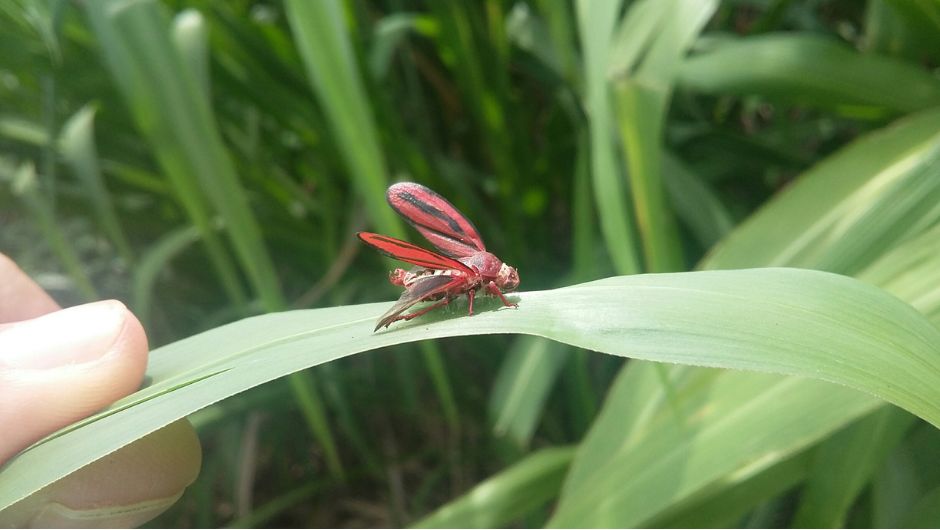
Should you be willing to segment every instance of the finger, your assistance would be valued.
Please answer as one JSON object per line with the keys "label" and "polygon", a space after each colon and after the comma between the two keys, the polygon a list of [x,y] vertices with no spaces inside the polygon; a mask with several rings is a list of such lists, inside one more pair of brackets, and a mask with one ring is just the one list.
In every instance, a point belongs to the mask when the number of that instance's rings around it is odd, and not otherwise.
{"label": "finger", "polygon": [[111,300],[76,306],[5,326],[0,332],[0,425],[16,427],[5,430],[0,440],[0,464],[14,454],[48,434],[103,408],[138,388],[142,379],[147,359],[147,340],[139,321],[120,302]]}
{"label": "finger", "polygon": [[59,306],[44,290],[31,279],[8,257],[0,252],[0,323],[10,322],[29,319],[58,310]]}
{"label": "finger", "polygon": [[201,465],[201,448],[193,427],[184,419],[164,427],[46,487],[0,512],[0,527],[64,528],[73,527],[133,528],[142,524],[163,512],[181,496],[185,488],[196,479]]}

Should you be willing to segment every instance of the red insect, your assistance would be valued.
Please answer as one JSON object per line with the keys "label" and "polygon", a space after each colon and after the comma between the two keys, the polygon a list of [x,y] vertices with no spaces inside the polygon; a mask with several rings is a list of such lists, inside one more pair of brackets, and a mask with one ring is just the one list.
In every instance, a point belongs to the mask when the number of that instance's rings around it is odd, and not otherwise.
{"label": "red insect", "polygon": [[[441,251],[443,255],[391,237],[368,232],[358,232],[358,238],[388,256],[415,265],[410,271],[395,269],[390,275],[390,283],[406,288],[399,300],[379,319],[375,331],[398,320],[409,320],[448,303],[463,294],[467,295],[469,302],[469,315],[473,314],[474,295],[481,290],[500,298],[505,306],[518,306],[506,299],[502,291],[513,291],[519,284],[519,277],[516,269],[504,263],[492,253],[487,252],[481,238],[472,223],[444,198],[428,188],[419,184],[405,182],[392,185],[387,190],[386,197],[389,205]],[[419,301],[439,301],[412,314],[402,314]]]}

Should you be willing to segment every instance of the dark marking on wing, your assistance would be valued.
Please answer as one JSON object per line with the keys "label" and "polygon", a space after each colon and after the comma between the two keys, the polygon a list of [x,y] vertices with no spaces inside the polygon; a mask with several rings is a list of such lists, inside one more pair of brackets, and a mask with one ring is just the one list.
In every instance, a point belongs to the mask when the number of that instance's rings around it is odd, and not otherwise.
{"label": "dark marking on wing", "polygon": [[402,192],[398,195],[404,200],[410,203],[423,212],[447,223],[448,227],[455,233],[463,235],[465,232],[458,222],[454,218],[430,204],[421,200],[410,193],[406,192]]}

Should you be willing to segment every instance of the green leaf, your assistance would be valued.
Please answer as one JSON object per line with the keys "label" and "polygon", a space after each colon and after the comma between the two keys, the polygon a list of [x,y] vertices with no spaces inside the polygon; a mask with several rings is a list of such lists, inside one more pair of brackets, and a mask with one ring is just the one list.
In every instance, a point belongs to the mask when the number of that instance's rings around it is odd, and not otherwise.
{"label": "green leaf", "polygon": [[611,40],[621,4],[621,0],[578,0],[575,5],[584,57],[585,107],[589,122],[590,144],[590,169],[601,227],[607,248],[616,271],[621,274],[630,274],[638,272],[640,268],[634,241],[632,215],[628,205],[626,187],[618,169],[612,134],[611,109],[607,73]]}
{"label": "green leaf", "polygon": [[556,496],[564,475],[574,454],[573,446],[538,450],[508,468],[478,484],[470,491],[440,508],[415,524],[414,528],[481,528],[504,527],[516,519],[537,508]]}
{"label": "green leaf", "polygon": [[672,153],[664,151],[662,160],[663,182],[674,209],[687,228],[704,248],[709,248],[731,232],[734,225],[731,215],[710,186]]}
{"label": "green leaf", "polygon": [[[855,271],[872,261],[880,262],[880,269],[870,276],[884,278],[910,261],[901,260],[905,238],[931,247],[935,244],[919,239],[919,233],[936,221],[938,198],[932,190],[937,186],[938,111],[926,111],[864,138],[815,167],[732,233],[702,265],[708,267],[765,266],[768,262]],[[713,421],[723,423],[726,431],[716,427],[715,436],[724,436],[724,446],[715,446],[710,454],[716,466],[686,473],[687,487],[678,492],[671,490],[657,492],[672,503],[683,503],[726,475],[738,473],[750,462],[740,457],[751,449],[752,438],[734,438],[739,426],[715,416]],[[568,482],[577,484],[576,473],[619,473],[618,444],[627,443],[621,415],[601,416],[591,431],[609,432],[609,438],[589,435],[573,466]],[[789,416],[783,415],[760,428],[782,434],[766,441],[765,451],[750,452],[751,458],[761,460],[768,466],[813,442],[786,428]],[[866,411],[867,397],[856,394],[857,404],[847,397],[842,414],[832,410],[827,424],[816,424],[815,440],[821,439]],[[626,506],[600,523],[615,526],[638,525],[670,508],[666,503],[651,506]],[[754,386],[748,391],[740,390],[737,407],[729,405],[725,412],[731,417],[753,414],[770,419],[774,416],[750,408],[750,402],[763,399],[769,387]],[[597,492],[566,485],[560,505],[578,506]],[[623,396],[612,392],[604,409],[622,409],[630,399],[649,400],[649,395]],[[931,263],[920,252],[913,254],[921,259],[904,285],[911,291],[917,270],[928,271]],[[934,285],[921,284],[922,306],[935,305]],[[797,403],[809,389],[796,389],[793,393],[778,397],[780,401]],[[662,424],[647,444],[654,445],[669,432],[670,425]],[[655,459],[630,464],[630,472],[657,465]],[[660,466],[659,473],[668,475],[676,470]],[[887,250],[894,259],[881,263]],[[647,476],[647,480],[664,480],[662,475]],[[651,451],[645,446],[637,446],[634,451]],[[692,454],[694,446],[688,448],[685,454]]]}
{"label": "green leaf", "polygon": [[733,473],[706,488],[686,501],[671,507],[660,516],[646,521],[644,525],[651,528],[730,528],[741,526],[741,522],[747,514],[760,504],[786,492],[797,485],[805,479],[809,465],[808,451],[804,451],[793,457],[769,467],[756,466],[746,467],[739,472]]}
{"label": "green leaf", "polygon": [[[614,100],[627,176],[632,194],[636,223],[644,251],[643,257],[648,272],[666,272],[684,270],[685,266],[674,214],[665,198],[666,193],[663,182],[662,143],[667,110],[670,102],[677,69],[690,46],[718,5],[714,0],[661,0],[656,3],[669,13],[660,19],[641,60],[632,59],[633,69],[621,71],[612,70]],[[646,4],[638,4],[628,15],[623,27],[632,28],[635,24],[634,10],[639,12]]]}
{"label": "green leaf", "polygon": [[857,275],[859,279],[881,287],[909,303],[933,321],[936,325],[940,325],[940,224],[914,238],[908,240],[890,250]]}
{"label": "green leaf", "polygon": [[401,238],[404,233],[401,222],[386,204],[384,199],[387,180],[384,158],[379,141],[379,135],[343,18],[340,2],[311,2],[304,0],[289,0],[286,4],[287,16],[310,81],[330,124],[350,175],[365,203],[374,224],[385,232]]}
{"label": "green leaf", "polygon": [[128,265],[133,264],[134,260],[130,245],[120,222],[102,175],[94,137],[94,120],[95,110],[93,106],[86,105],[72,116],[63,126],[59,139],[59,145],[63,158],[84,186],[96,216],[103,230],[107,233],[118,252]]}
{"label": "green leaf", "polygon": [[793,524],[797,528],[845,528],[848,511],[863,487],[867,485],[873,473],[914,423],[914,417],[893,407],[882,407],[878,411],[840,431],[825,441],[815,452],[812,471],[802,494]]}
{"label": "green leaf", "polygon": [[904,528],[935,528],[940,526],[940,487],[936,487],[924,494],[911,509],[904,521]]}
{"label": "green leaf", "polygon": [[937,465],[937,449],[940,445],[940,430],[928,424],[919,424],[914,429],[891,454],[885,463],[879,469],[872,481],[868,496],[869,526],[876,528],[898,527],[903,528],[914,527],[916,521],[911,520],[918,510],[925,507],[921,503],[928,498],[932,489],[940,488],[940,469]]}
{"label": "green leaf", "polygon": [[23,162],[9,175],[12,194],[21,201],[37,226],[44,239],[69,275],[76,289],[85,300],[92,301],[99,298],[98,293],[91,281],[72,242],[66,235],[57,221],[51,201],[41,190],[35,166],[30,162]]}
{"label": "green leaf", "polygon": [[934,0],[872,0],[866,3],[865,21],[863,25],[866,32],[864,42],[866,50],[880,52],[895,56],[902,56],[917,62],[940,59],[940,4]]}
{"label": "green leaf", "polygon": [[[550,527],[623,527],[648,526],[652,518],[664,515],[665,510],[688,500],[719,481],[727,488],[734,484],[735,476],[755,474],[798,452],[818,438],[878,406],[878,400],[847,388],[804,378],[698,369],[681,371],[671,379],[677,398],[671,402],[637,404],[623,395],[637,393],[628,389],[631,378],[629,369],[616,384],[595,426],[580,447]],[[618,424],[625,425],[626,433],[618,432]]]}
{"label": "green leaf", "polygon": [[[86,4],[89,18],[113,75],[121,88],[134,116],[137,126],[145,135],[202,238],[223,283],[230,295],[242,307],[246,306],[240,282],[215,233],[207,201],[221,218],[236,255],[264,309],[278,312],[286,307],[278,276],[262,236],[261,228],[249,204],[247,192],[237,175],[235,165],[222,140],[207,93],[208,81],[199,75],[206,70],[193,57],[187,64],[172,40],[171,23],[162,6],[151,0],[133,2],[103,1]],[[326,414],[320,398],[312,393],[313,387],[297,377],[292,386],[308,421],[322,420]],[[326,423],[312,423],[308,426],[325,448],[334,445]],[[178,25],[177,42],[191,53],[200,45],[198,28],[185,40]],[[338,472],[337,461],[333,459],[333,471]]]}
{"label": "green leaf", "polygon": [[379,20],[373,32],[373,42],[369,56],[369,72],[376,79],[382,80],[387,76],[395,52],[401,43],[410,32],[415,31],[422,25],[428,26],[429,20],[423,19],[418,14],[410,13],[394,13]]}
{"label": "green leaf", "polygon": [[148,0],[134,2],[101,1],[85,4],[89,21],[111,74],[120,89],[138,127],[147,139],[166,176],[172,184],[177,198],[200,233],[217,276],[231,299],[242,306],[248,301],[240,280],[227,250],[219,239],[212,221],[215,214],[209,207],[210,202],[224,219],[228,233],[259,295],[270,310],[281,309],[280,293],[271,263],[260,239],[259,229],[247,205],[247,199],[235,175],[233,162],[228,156],[213,118],[207,95],[177,52],[170,37],[170,21],[160,5]]}
{"label": "green leaf", "polygon": [[[839,275],[799,269],[757,269],[616,277],[555,290],[519,293],[519,309],[501,309],[498,300],[480,300],[477,315],[463,319],[464,308],[437,312],[383,332],[372,333],[374,322],[388,304],[371,304],[262,315],[223,326],[152,351],[147,374],[149,385],[103,412],[60,431],[11,460],[0,474],[0,507],[4,507],[75,470],[160,427],[226,397],[290,373],[359,352],[417,340],[473,334],[520,333],[541,336],[596,351],[658,361],[802,375],[839,383],[879,396],[940,426],[940,331],[909,306],[876,288]],[[767,414],[742,414],[754,421],[775,415],[774,403],[786,403],[784,412],[800,410],[799,422],[808,439],[824,420],[806,422],[807,411],[819,409],[810,397],[842,404],[838,416],[860,414],[879,402],[840,387],[798,379],[735,374],[744,378],[726,397],[732,399],[745,389],[773,389],[777,394],[766,399]],[[780,399],[796,388],[804,389],[790,401]]]}
{"label": "green leaf", "polygon": [[759,94],[787,100],[831,107],[865,106],[882,108],[898,113],[922,110],[940,104],[940,80],[923,69],[912,64],[873,54],[861,54],[834,39],[804,34],[774,34],[749,37],[720,44],[712,50],[687,59],[680,69],[679,82],[684,88],[715,94]]}
{"label": "green leaf", "polygon": [[887,128],[865,136],[813,167],[724,239],[702,263],[702,268],[731,268],[761,266],[793,266],[817,268],[847,274],[859,271],[887,250],[919,232],[940,218],[940,124],[940,110],[935,109],[908,117]]}
{"label": "green leaf", "polygon": [[200,233],[194,226],[186,226],[167,233],[152,244],[142,256],[140,261],[134,269],[132,276],[132,301],[131,305],[135,314],[144,325],[145,329],[150,329],[151,317],[151,304],[157,280],[160,273],[164,271],[170,261],[193,244],[199,240]]}
{"label": "green leaf", "polygon": [[172,24],[172,37],[174,45],[190,72],[202,92],[202,96],[208,99],[211,93],[210,87],[209,70],[208,36],[204,17],[194,9],[188,9],[181,12],[174,17]]}
{"label": "green leaf", "polygon": [[545,402],[558,374],[570,357],[566,348],[561,344],[536,337],[524,337],[515,341],[498,374],[492,390],[489,406],[489,412],[494,434],[498,437],[505,437],[511,440],[519,447],[528,447],[543,410]]}
{"label": "green leaf", "polygon": [[[550,526],[617,527],[649,526],[652,518],[666,516],[666,510],[680,505],[714,484],[728,489],[734,485],[737,477],[753,475],[804,448],[814,440],[877,406],[877,400],[846,388],[801,378],[698,369],[690,372],[685,385],[675,384],[678,403],[657,409],[650,406],[643,409],[650,417],[641,423],[633,424],[634,414],[624,410],[630,401],[619,396],[629,378],[623,378],[615,387],[596,424],[615,425],[620,418],[627,418],[629,435],[612,436],[602,428],[592,431],[581,446]],[[726,455],[733,448],[734,456]]]}
{"label": "green leaf", "polygon": [[516,3],[512,8],[506,20],[506,34],[515,45],[536,57],[551,70],[561,76],[566,74],[548,29],[542,20],[536,16],[528,5],[523,3]]}

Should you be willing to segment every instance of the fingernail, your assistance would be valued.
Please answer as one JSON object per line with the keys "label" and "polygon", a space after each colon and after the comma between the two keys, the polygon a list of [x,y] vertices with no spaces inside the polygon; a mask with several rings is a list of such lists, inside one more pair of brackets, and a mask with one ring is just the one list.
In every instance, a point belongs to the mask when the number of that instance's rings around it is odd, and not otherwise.
{"label": "fingernail", "polygon": [[109,351],[123,328],[126,311],[124,304],[115,300],[107,300],[64,309],[29,320],[16,323],[0,331],[0,365],[18,369],[45,369],[96,361]]}

